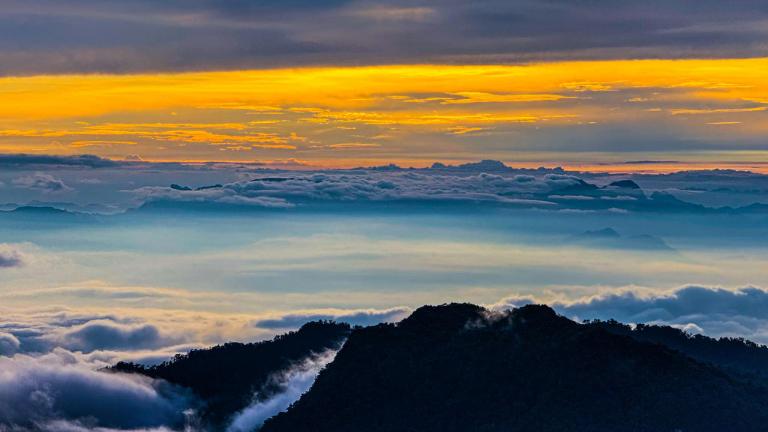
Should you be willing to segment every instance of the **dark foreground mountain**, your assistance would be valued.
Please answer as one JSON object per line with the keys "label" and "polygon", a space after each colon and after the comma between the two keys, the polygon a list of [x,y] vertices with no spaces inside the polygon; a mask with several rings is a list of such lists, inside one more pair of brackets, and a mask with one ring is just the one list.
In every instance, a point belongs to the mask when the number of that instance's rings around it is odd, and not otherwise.
{"label": "dark foreground mountain", "polygon": [[214,428],[220,427],[229,417],[249,404],[257,390],[263,398],[269,396],[270,377],[274,374],[287,369],[315,353],[338,349],[349,334],[350,325],[330,322],[311,322],[303,326],[297,331],[278,336],[272,340],[251,344],[229,343],[208,349],[194,350],[184,355],[178,355],[172,360],[155,366],[147,367],[138,364],[121,362],[109,369],[115,372],[138,373],[154,378],[159,378],[192,390],[204,402],[203,419]]}
{"label": "dark foreground mountain", "polygon": [[[265,422],[262,432],[315,432],[476,431],[662,432],[685,431],[768,431],[768,390],[761,380],[730,372],[733,368],[758,367],[766,349],[733,340],[690,345],[679,339],[680,334],[665,336],[608,323],[577,324],[542,306],[528,306],[505,313],[492,314],[476,305],[457,304],[422,308],[400,323],[355,329],[332,363],[320,375],[310,391],[287,411]],[[676,350],[662,344],[663,340],[677,343]],[[731,349],[740,356],[721,355]]]}

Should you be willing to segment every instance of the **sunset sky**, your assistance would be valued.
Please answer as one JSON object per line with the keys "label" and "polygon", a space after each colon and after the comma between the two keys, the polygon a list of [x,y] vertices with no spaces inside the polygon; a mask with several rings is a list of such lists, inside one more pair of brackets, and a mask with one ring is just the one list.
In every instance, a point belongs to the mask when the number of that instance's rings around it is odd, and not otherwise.
{"label": "sunset sky", "polygon": [[693,161],[704,166],[751,164],[761,171],[767,158],[768,60],[766,7],[730,8],[717,0],[696,2],[695,14],[681,2],[588,2],[541,2],[484,0],[480,2],[259,1],[205,1],[135,2],[82,0],[70,2],[8,0],[0,12],[3,41],[0,48],[0,150],[5,153],[92,154],[118,159],[129,158],[159,161],[295,161],[329,167],[394,163],[421,167],[436,161],[495,159],[523,166],[536,164],[582,166],[643,160],[667,161],[665,171]]}
{"label": "sunset sky", "polygon": [[[121,360],[154,366],[192,350],[232,342],[260,342],[321,319],[363,326],[399,322],[422,306],[470,302],[498,312],[538,302],[573,320],[614,319],[630,324],[668,325],[692,334],[741,338],[768,345],[768,11],[763,0],[0,0],[0,432],[252,432],[308,390],[323,364],[314,349],[301,363],[301,388],[287,370],[271,371],[268,388],[282,389],[270,400],[259,387],[207,430],[206,399],[158,379],[104,371]],[[248,377],[240,369],[211,377]]]}

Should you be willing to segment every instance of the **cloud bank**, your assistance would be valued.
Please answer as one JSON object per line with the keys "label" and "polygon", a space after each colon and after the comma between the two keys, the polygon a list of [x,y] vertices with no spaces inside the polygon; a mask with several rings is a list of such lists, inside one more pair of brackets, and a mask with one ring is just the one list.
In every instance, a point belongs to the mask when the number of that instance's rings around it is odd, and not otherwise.
{"label": "cloud bank", "polygon": [[44,155],[20,154],[0,154],[0,167],[11,169],[48,169],[68,167],[100,168],[115,167],[120,166],[120,163],[109,159],[87,154],[70,156]]}
{"label": "cloud bank", "polygon": [[[297,205],[321,202],[335,202],[339,203],[400,201],[405,202],[458,202],[465,201],[495,203],[514,206],[537,207],[555,206],[555,202],[545,199],[550,193],[584,187],[592,189],[576,176],[545,171],[539,175],[490,173],[484,172],[480,166],[476,174],[471,171],[455,173],[425,170],[370,170],[335,171],[312,173],[295,173],[255,177],[249,180],[191,190],[179,186],[159,187],[155,186],[136,189],[131,192],[143,202],[194,202],[262,207],[274,207],[289,208]],[[495,165],[487,168],[499,170]]]}
{"label": "cloud bank", "polygon": [[[254,302],[258,297],[240,297],[218,292],[192,294],[181,290],[166,292],[160,289],[158,295],[163,298],[170,296],[174,309],[160,308],[138,308],[122,305],[115,305],[109,309],[111,313],[99,313],[92,309],[78,309],[55,307],[40,310],[12,309],[0,309],[0,355],[11,356],[18,353],[33,356],[45,355],[59,349],[78,353],[88,360],[106,365],[124,360],[148,364],[156,364],[188,350],[232,341],[249,342],[268,339],[287,331],[297,329],[307,322],[321,320],[332,320],[363,326],[396,321],[410,314],[410,307],[396,307],[385,309],[314,309],[299,311],[248,313],[223,313],[177,310],[179,302],[186,302],[198,295],[203,305],[208,300],[240,302]],[[116,289],[121,293],[116,297],[111,290],[90,288],[82,291],[66,288],[62,292],[76,295],[69,299],[76,301],[84,295],[91,298],[102,296],[107,302],[119,302],[126,294],[131,302],[137,297],[144,304],[152,301],[153,289]],[[57,290],[33,291],[32,296],[46,295],[51,297],[58,294]]]}
{"label": "cloud bank", "polygon": [[[174,331],[163,326],[146,322],[147,317],[77,313],[71,312],[41,314],[32,322],[7,321],[0,323],[0,430],[87,431],[145,430],[172,431],[194,426],[197,401],[190,395],[165,383],[133,376],[100,372],[100,368],[121,359],[133,359],[125,354],[132,351],[141,356],[162,352],[170,344],[199,337],[190,332],[185,340],[175,337],[191,329],[184,325]],[[624,322],[665,324],[714,337],[725,336],[745,337],[763,343],[768,342],[768,291],[757,287],[746,287],[733,290],[700,286],[686,286],[664,293],[635,289],[569,301],[550,303],[562,314],[577,319],[616,319]],[[270,397],[255,395],[253,403],[232,419],[228,430],[232,432],[258,429],[265,419],[285,409],[311,387],[319,370],[332,359],[332,352],[311,359],[275,376],[272,384],[282,390]],[[409,313],[410,309],[401,307],[381,310],[341,310],[278,314],[241,321],[235,326],[279,330],[298,326],[309,320],[334,319],[361,325],[370,325],[385,321],[396,321]],[[494,308],[507,308],[538,301],[531,297],[512,297],[497,303]],[[29,354],[28,349],[35,340],[44,351]],[[169,322],[180,323],[182,316],[173,316]],[[146,414],[134,416],[135,411]]]}
{"label": "cloud bank", "polygon": [[[219,163],[199,164],[134,162],[103,166],[100,158],[88,156],[67,157],[10,155],[7,159],[13,161],[7,171],[0,170],[0,209],[11,210],[21,205],[46,206],[78,212],[112,214],[147,203],[186,203],[188,208],[240,208],[287,210],[319,203],[327,210],[331,203],[346,206],[352,203],[378,204],[395,201],[401,204],[431,203],[434,213],[451,204],[475,203],[509,207],[547,209],[651,211],[693,212],[700,213],[726,206],[735,211],[765,214],[768,201],[768,175],[730,169],[687,171],[658,175],[566,171],[560,168],[513,168],[492,160],[453,166],[436,163],[431,168],[402,168],[393,165],[354,169],[325,170],[303,166],[301,171],[277,169],[258,164]],[[87,178],[83,178],[83,170],[88,170]],[[5,166],[0,154],[0,167]]]}
{"label": "cloud bank", "polygon": [[[183,346],[174,344],[182,340],[167,335],[185,335],[186,339],[200,338],[189,325],[182,322],[184,317],[160,311],[180,328],[172,329],[142,322],[147,318],[69,312],[38,315],[36,322],[0,321],[0,431],[101,432],[133,431],[150,432],[194,431],[199,429],[199,420],[195,414],[201,403],[190,393],[165,382],[134,375],[103,372],[103,368],[122,360],[156,363],[178,352],[222,342],[210,340],[205,344]],[[230,431],[252,430],[269,417],[285,409],[310,387],[320,369],[333,359],[334,352],[314,356],[288,370],[275,374],[269,388],[279,390],[267,398],[256,393],[253,404],[233,418]],[[405,312],[404,308],[382,311],[339,311],[301,315],[306,319],[342,317],[371,324]],[[304,322],[296,313],[283,316],[273,313],[273,324],[280,322],[281,333],[293,324],[300,325]],[[203,327],[223,329],[225,317],[219,317],[215,323],[203,323]],[[233,325],[245,330],[262,320],[250,319]],[[199,322],[203,314],[193,313],[192,318]]]}
{"label": "cloud bank", "polygon": [[[194,188],[173,184],[169,186],[145,186],[130,191],[138,202],[156,208],[182,207],[187,209],[230,210],[236,208],[267,209],[313,208],[323,210],[359,208],[388,204],[428,206],[431,212],[497,207],[545,210],[568,210],[584,212],[603,211],[615,212],[696,213],[701,214],[747,212],[763,212],[763,206],[717,207],[717,198],[707,205],[686,201],[675,196],[685,194],[677,180],[671,189],[657,187],[647,191],[641,187],[646,181],[660,184],[657,179],[641,178],[641,185],[626,179],[630,176],[601,176],[588,173],[570,173],[559,168],[517,169],[508,167],[500,162],[489,160],[456,166],[435,165],[425,169],[404,169],[394,166],[377,167],[361,169],[306,172],[277,172],[253,175],[247,180]],[[754,190],[749,194],[756,200],[765,196],[763,192]],[[766,176],[754,175],[748,181],[761,181]],[[746,180],[735,175],[730,179],[737,184]]]}
{"label": "cloud bank", "polygon": [[77,424],[91,428],[100,427],[120,429],[132,429],[167,426],[182,427],[185,421],[184,411],[195,405],[192,397],[166,383],[153,381],[137,376],[100,372],[77,355],[62,349],[58,349],[46,355],[35,357],[17,354],[13,357],[0,357],[0,430],[37,430],[60,431]]}
{"label": "cloud bank", "polygon": [[259,320],[252,324],[257,327],[272,329],[288,329],[297,328],[310,321],[329,320],[346,323],[355,326],[368,326],[378,324],[384,322],[396,322],[406,317],[411,312],[410,308],[399,307],[390,309],[382,310],[342,311],[323,313],[291,313],[276,318]]}
{"label": "cloud bank", "polygon": [[181,338],[177,338],[163,334],[157,326],[145,323],[131,324],[125,324],[106,319],[95,319],[81,325],[75,326],[57,334],[51,335],[48,340],[54,344],[74,351],[89,352],[97,350],[131,350],[152,349],[177,345],[185,341]]}
{"label": "cloud bank", "polygon": [[[615,319],[621,322],[671,325],[694,333],[698,333],[713,337],[743,337],[759,343],[768,344],[768,290],[755,287],[746,287],[734,290],[691,285],[677,289],[669,293],[651,294],[642,291],[630,290],[619,293],[612,293],[569,302],[557,302],[550,304],[560,313],[578,320],[589,319]],[[512,297],[501,302],[493,307],[510,307],[539,302],[533,297]]]}

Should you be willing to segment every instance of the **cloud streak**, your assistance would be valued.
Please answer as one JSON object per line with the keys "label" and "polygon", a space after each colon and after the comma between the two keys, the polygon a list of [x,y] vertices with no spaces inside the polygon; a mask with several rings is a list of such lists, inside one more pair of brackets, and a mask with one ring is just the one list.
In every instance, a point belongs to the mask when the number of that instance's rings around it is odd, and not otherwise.
{"label": "cloud streak", "polygon": [[267,398],[259,398],[259,394],[255,395],[255,401],[245,409],[235,415],[227,429],[227,432],[248,432],[260,429],[264,422],[269,418],[284,411],[310,389],[320,371],[335,358],[336,351],[330,351],[309,358],[288,370],[274,375],[271,379],[273,385],[277,386],[278,391]]}

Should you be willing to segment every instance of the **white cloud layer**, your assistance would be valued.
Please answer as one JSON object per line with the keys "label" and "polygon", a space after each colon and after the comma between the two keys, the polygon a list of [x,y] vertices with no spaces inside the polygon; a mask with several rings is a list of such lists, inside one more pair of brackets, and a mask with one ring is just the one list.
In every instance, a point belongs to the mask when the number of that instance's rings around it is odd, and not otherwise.
{"label": "white cloud layer", "polygon": [[16,427],[26,430],[59,430],[55,426],[59,420],[76,421],[82,425],[132,429],[170,425],[179,426],[185,422],[183,412],[193,404],[191,396],[165,383],[150,380],[139,376],[101,372],[95,369],[98,365],[87,362],[81,355],[58,348],[47,354],[35,357],[19,354],[12,357],[0,357],[0,430],[12,430]]}
{"label": "white cloud layer", "polygon": [[535,207],[547,207],[555,204],[539,197],[555,191],[582,185],[582,180],[572,175],[549,173],[536,176],[525,174],[512,174],[504,175],[481,172],[457,173],[453,174],[438,172],[356,170],[348,171],[313,173],[293,173],[276,176],[260,176],[252,179],[199,190],[185,190],[177,188],[154,186],[135,189],[131,192],[145,202],[163,201],[180,202],[196,202],[267,207],[288,207],[315,202],[337,202],[430,201],[463,201],[486,202]]}

